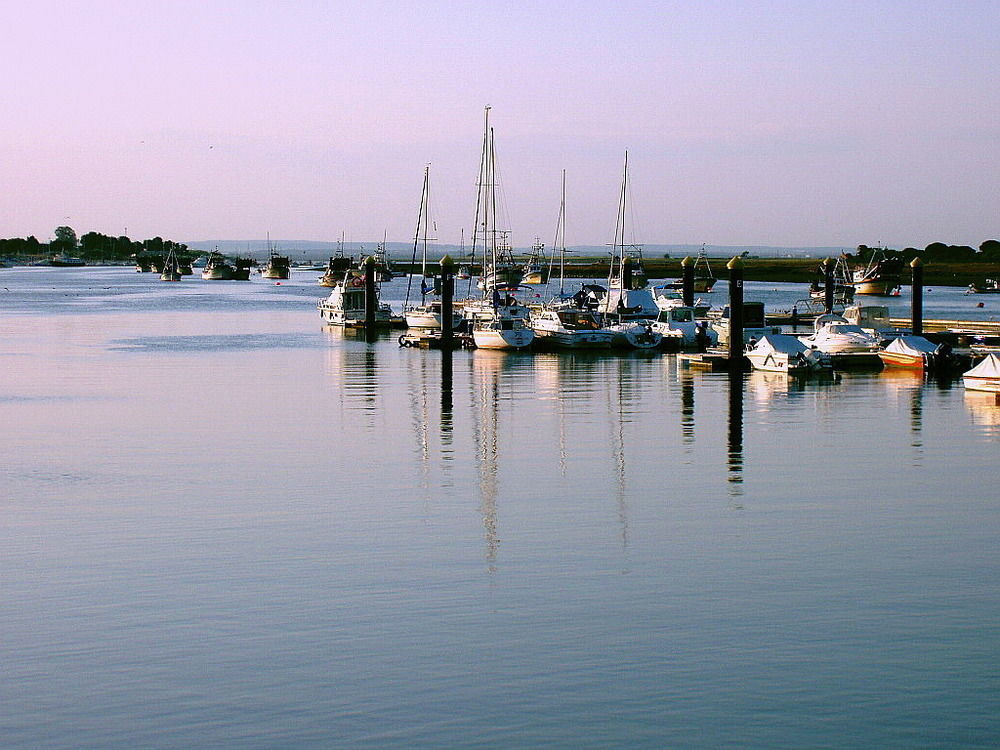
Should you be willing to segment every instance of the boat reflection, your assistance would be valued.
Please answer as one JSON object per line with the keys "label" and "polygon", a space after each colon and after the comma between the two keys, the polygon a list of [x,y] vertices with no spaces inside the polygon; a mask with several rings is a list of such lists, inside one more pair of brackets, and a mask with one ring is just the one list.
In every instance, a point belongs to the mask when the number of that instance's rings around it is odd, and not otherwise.
{"label": "boat reflection", "polygon": [[964,390],[964,402],[972,424],[983,429],[985,433],[995,436],[1000,435],[1000,394],[982,391]]}

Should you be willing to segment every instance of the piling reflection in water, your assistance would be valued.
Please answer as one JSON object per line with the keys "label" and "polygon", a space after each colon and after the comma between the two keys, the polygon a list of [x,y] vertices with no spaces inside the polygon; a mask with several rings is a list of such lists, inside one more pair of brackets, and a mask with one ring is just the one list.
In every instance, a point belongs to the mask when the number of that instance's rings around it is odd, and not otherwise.
{"label": "piling reflection in water", "polygon": [[735,370],[728,373],[728,403],[727,464],[728,472],[727,479],[731,486],[731,495],[742,495],[743,471],[744,467],[743,438],[744,416],[743,412],[744,384],[744,373]]}

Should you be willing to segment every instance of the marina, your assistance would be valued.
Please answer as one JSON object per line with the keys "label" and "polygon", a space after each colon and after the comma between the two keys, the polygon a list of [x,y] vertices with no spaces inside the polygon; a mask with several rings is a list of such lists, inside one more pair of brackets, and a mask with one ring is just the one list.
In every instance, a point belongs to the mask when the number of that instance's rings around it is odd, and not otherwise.
{"label": "marina", "polygon": [[[243,284],[173,283],[118,268],[4,268],[0,400],[5,461],[0,483],[5,502],[4,734],[7,746],[230,745],[234,735],[272,738],[274,745],[390,746],[577,745],[583,726],[599,746],[774,745],[783,736],[805,745],[902,745],[932,727],[933,744],[987,745],[993,738],[998,563],[995,540],[1000,511],[982,474],[996,459],[1000,419],[995,393],[966,391],[959,376],[941,379],[903,370],[850,371],[803,379],[776,372],[712,373],[687,368],[674,354],[412,351],[387,332],[370,342],[318,320],[316,273],[295,272],[280,285],[257,278]],[[928,316],[962,318],[969,299],[957,288],[930,294]],[[746,283],[746,296],[776,307],[798,290]],[[381,299],[400,310],[406,279],[383,284]],[[885,450],[898,456],[899,470],[885,471]],[[533,717],[512,727],[513,709]],[[905,294],[889,314],[905,314]]]}

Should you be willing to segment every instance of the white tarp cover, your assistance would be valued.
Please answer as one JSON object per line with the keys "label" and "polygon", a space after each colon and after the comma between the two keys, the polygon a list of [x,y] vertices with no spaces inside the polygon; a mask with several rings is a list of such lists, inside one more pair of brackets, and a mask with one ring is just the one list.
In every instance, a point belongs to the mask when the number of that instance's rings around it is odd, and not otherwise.
{"label": "white tarp cover", "polygon": [[989,354],[984,360],[964,374],[965,377],[992,378],[996,378],[1000,379],[1000,356],[993,354]]}
{"label": "white tarp cover", "polygon": [[791,355],[802,352],[808,351],[808,347],[797,338],[793,336],[784,334],[765,334],[758,340],[757,344],[753,347],[753,351],[764,353],[783,353]]}
{"label": "white tarp cover", "polygon": [[909,355],[917,355],[927,353],[935,353],[937,346],[925,338],[920,336],[900,336],[885,347],[885,351],[890,352]]}

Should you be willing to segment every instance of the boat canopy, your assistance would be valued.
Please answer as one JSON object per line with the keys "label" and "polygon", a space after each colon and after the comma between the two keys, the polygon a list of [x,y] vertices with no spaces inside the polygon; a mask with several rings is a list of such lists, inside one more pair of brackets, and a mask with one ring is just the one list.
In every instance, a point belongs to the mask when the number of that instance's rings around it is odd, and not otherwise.
{"label": "boat canopy", "polygon": [[988,378],[996,378],[1000,379],[1000,356],[991,353],[982,361],[964,374],[965,377]]}
{"label": "boat canopy", "polygon": [[885,347],[885,351],[900,354],[910,355],[914,356],[924,354],[934,354],[937,350],[937,346],[925,338],[920,336],[901,336],[894,339]]}
{"label": "boat canopy", "polygon": [[791,335],[783,334],[764,334],[757,342],[752,351],[763,353],[771,353],[792,355],[809,351],[809,347],[796,337]]}

